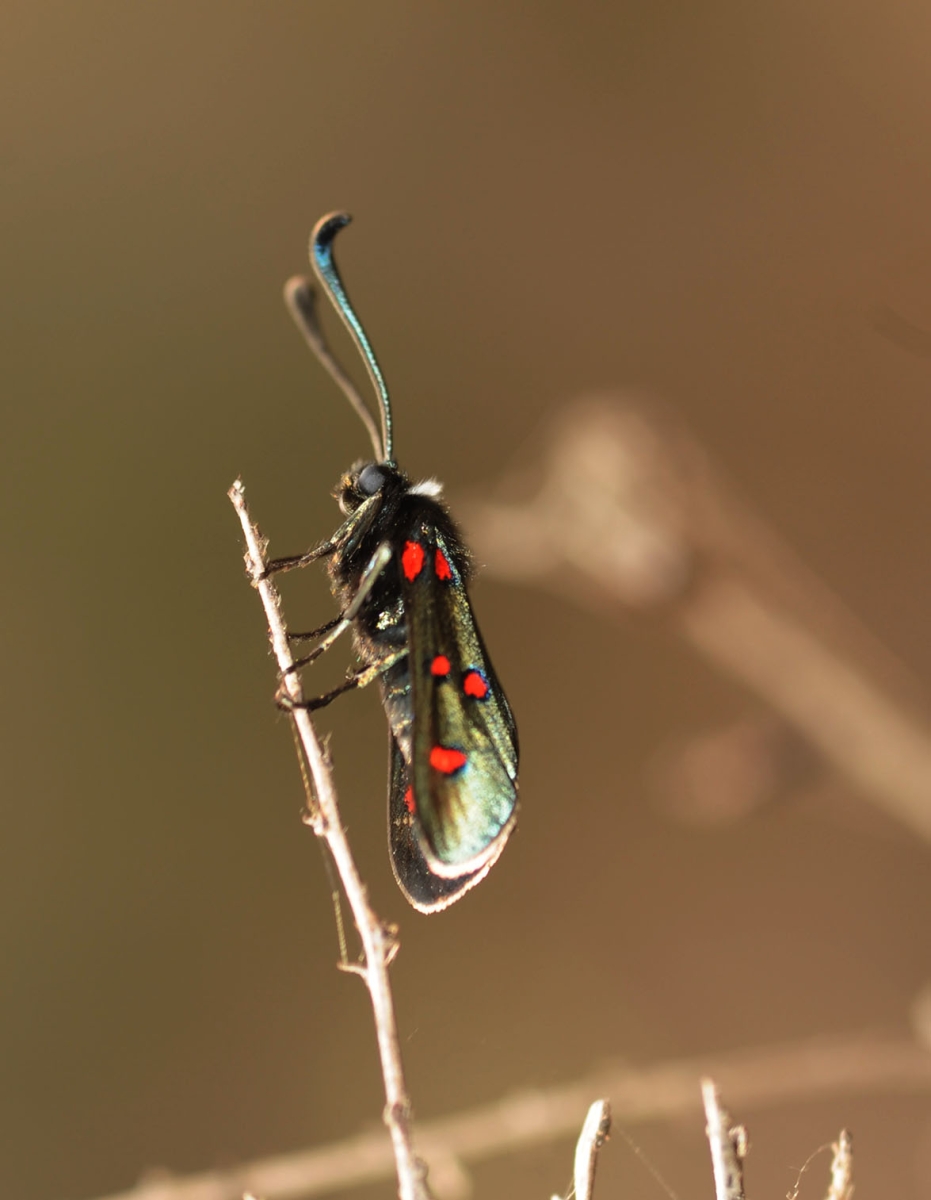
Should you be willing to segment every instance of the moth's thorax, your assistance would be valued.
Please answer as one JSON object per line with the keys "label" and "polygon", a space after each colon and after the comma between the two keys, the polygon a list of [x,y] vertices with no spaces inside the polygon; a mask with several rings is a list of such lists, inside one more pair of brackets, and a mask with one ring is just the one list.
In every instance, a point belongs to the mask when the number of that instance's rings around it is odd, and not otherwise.
{"label": "moth's thorax", "polygon": [[380,649],[401,644],[406,636],[402,572],[405,554],[418,553],[432,561],[440,545],[454,567],[461,585],[466,585],[471,575],[471,558],[445,505],[437,498],[442,488],[434,479],[412,484],[408,476],[392,464],[360,461],[343,476],[335,494],[347,516],[336,552],[329,561],[330,585],[342,609],[351,603],[364,575],[382,543],[390,545],[393,556],[375,582],[354,623],[357,646],[366,661],[377,658]]}

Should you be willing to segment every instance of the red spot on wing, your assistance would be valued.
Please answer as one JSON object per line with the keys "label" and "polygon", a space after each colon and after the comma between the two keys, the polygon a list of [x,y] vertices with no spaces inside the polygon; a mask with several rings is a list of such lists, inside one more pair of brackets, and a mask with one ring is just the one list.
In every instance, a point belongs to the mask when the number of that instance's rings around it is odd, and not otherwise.
{"label": "red spot on wing", "polygon": [[407,541],[401,557],[403,572],[408,581],[413,581],[420,572],[423,566],[425,556],[423,548],[418,542]]}
{"label": "red spot on wing", "polygon": [[449,580],[453,577],[450,565],[445,555],[441,549],[437,548],[435,554],[435,572],[438,579],[443,580]]}
{"label": "red spot on wing", "polygon": [[435,769],[443,774],[450,775],[454,773],[464,766],[467,760],[467,755],[461,751],[453,748],[449,748],[437,745],[430,751],[430,765]]}
{"label": "red spot on wing", "polygon": [[448,658],[443,655],[437,655],[433,660],[431,664],[431,675],[438,677],[445,677],[450,673],[451,665]]}
{"label": "red spot on wing", "polygon": [[483,675],[478,671],[473,669],[466,674],[463,680],[463,691],[465,695],[479,699],[484,699],[487,695],[489,691],[489,686]]}
{"label": "red spot on wing", "polygon": [[404,796],[404,803],[409,813],[413,814],[416,810],[416,806],[413,794],[412,786],[411,788],[409,785]]}

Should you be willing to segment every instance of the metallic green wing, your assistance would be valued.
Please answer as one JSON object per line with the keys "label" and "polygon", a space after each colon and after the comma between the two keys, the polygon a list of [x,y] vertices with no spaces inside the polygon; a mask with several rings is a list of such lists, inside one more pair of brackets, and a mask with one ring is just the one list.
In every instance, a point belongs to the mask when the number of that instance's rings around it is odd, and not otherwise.
{"label": "metallic green wing", "polygon": [[500,853],[516,819],[518,750],[517,733],[510,707],[489,659],[452,552],[440,531],[426,522],[402,550],[402,588],[407,625],[413,723],[409,769],[414,828],[430,871],[441,878],[456,879],[479,871],[483,875]]}
{"label": "metallic green wing", "polygon": [[408,800],[412,794],[409,769],[394,734],[389,731],[389,848],[393,873],[400,888],[414,908],[425,913],[441,911],[453,903],[482,879],[490,868],[491,861],[478,870],[450,878],[443,877],[432,871],[424,853],[416,818]]}

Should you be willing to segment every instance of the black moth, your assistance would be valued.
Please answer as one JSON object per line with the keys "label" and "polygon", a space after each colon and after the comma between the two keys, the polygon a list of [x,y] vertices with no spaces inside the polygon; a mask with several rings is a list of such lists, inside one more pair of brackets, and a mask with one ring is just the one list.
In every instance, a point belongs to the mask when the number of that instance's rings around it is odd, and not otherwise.
{"label": "black moth", "polygon": [[348,299],[334,261],[332,243],[350,217],[336,212],[319,221],[311,236],[310,257],[315,276],[348,329],[364,361],[380,403],[380,427],[329,350],[317,319],[314,290],[303,277],[289,281],[285,296],[301,331],[367,426],[376,460],[357,462],[342,478],[335,493],[346,519],[330,539],[300,556],[271,562],[269,572],[291,569],[325,557],[341,616],[306,637],[326,634],[312,652],[295,665],[301,667],[320,655],[349,627],[362,667],[336,689],[305,704],[315,710],[346,691],[378,679],[389,727],[389,847],[394,874],[408,901],[422,913],[446,908],[484,877],[501,852],[516,820],[518,745],[515,722],[478,630],[466,590],[471,574],[469,554],[433,480],[413,484],[393,461],[391,411],[386,385],[368,339]]}

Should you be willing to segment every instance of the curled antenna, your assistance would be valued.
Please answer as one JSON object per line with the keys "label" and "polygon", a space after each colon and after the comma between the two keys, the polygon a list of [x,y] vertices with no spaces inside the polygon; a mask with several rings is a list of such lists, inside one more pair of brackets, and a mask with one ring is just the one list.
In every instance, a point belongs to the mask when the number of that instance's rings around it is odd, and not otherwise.
{"label": "curled antenna", "polygon": [[316,295],[308,279],[296,275],[287,281],[284,290],[284,296],[287,307],[308,344],[343,392],[366,427],[373,446],[376,460],[384,461],[385,457],[381,434],[374,418],[358,391],[331,352],[324,336],[317,314]]}
{"label": "curled antenna", "polygon": [[349,332],[364,362],[380,403],[382,434],[381,439],[382,449],[381,462],[392,463],[392,426],[390,404],[386,383],[364,330],[350,303],[335,263],[332,246],[337,233],[352,220],[348,213],[338,212],[323,217],[314,228],[310,241],[310,260],[315,273]]}

